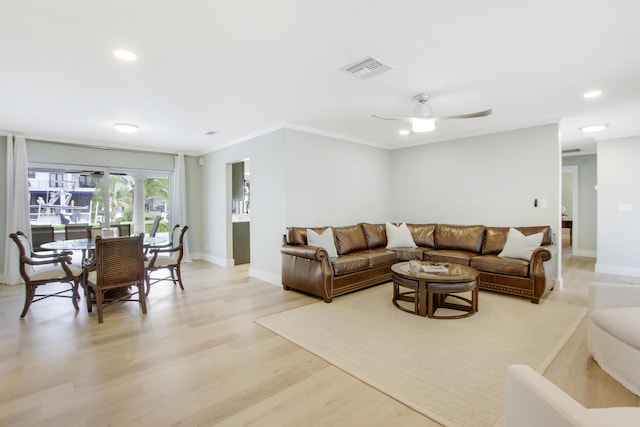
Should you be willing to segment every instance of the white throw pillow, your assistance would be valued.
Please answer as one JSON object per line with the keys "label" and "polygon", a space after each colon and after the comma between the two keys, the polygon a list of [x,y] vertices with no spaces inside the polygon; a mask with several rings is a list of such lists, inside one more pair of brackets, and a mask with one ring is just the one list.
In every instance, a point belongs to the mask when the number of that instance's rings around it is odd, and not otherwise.
{"label": "white throw pillow", "polygon": [[414,241],[410,231],[407,226],[406,223],[402,223],[400,226],[396,226],[386,221],[386,228],[387,240],[388,242],[386,247],[387,249],[406,248],[416,248],[417,246]]}
{"label": "white throw pillow", "polygon": [[315,231],[311,229],[306,229],[307,237],[307,241],[308,245],[313,246],[318,246],[323,248],[327,251],[329,258],[334,258],[338,257],[337,251],[334,240],[333,233],[331,228],[326,228],[320,235]]}
{"label": "white throw pillow", "polygon": [[532,252],[541,245],[543,236],[542,232],[527,236],[523,235],[520,231],[514,228],[510,228],[505,245],[502,251],[498,256],[501,257],[521,259],[528,261],[530,260]]}

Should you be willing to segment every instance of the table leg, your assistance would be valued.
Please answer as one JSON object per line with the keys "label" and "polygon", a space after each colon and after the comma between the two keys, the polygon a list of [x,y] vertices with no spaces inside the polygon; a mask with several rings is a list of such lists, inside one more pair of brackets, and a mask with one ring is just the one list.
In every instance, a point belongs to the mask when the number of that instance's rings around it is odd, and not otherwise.
{"label": "table leg", "polygon": [[419,296],[418,294],[419,300],[419,307],[418,314],[423,317],[427,317],[427,289],[426,280],[419,280],[418,288]]}

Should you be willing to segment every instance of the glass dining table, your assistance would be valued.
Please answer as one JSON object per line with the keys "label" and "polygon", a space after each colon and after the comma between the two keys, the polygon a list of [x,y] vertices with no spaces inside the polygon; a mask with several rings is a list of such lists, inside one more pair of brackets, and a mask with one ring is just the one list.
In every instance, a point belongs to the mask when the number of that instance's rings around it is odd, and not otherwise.
{"label": "glass dining table", "polygon": [[[54,251],[78,251],[82,252],[82,265],[84,265],[92,259],[94,259],[92,255],[95,250],[95,240],[87,238],[82,239],[60,240],[41,244],[40,246],[42,249]],[[164,244],[168,242],[168,235],[159,234],[154,237],[145,235],[144,240],[144,246],[147,248]],[[86,257],[88,253],[90,257]]]}

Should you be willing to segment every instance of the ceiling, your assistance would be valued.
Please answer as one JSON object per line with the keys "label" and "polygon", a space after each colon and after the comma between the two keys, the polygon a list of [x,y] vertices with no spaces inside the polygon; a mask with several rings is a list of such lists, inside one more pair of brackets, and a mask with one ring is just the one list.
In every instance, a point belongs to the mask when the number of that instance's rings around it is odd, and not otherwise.
{"label": "ceiling", "polygon": [[[508,0],[401,0],[389,1],[355,0],[240,0],[232,1],[198,0],[179,2],[166,0],[52,1],[3,1],[0,31],[0,132],[22,134],[26,137],[110,147],[203,154],[285,125],[390,149],[559,122],[563,149],[582,148],[582,153],[595,152],[595,141],[640,134],[640,25],[640,2],[620,0],[585,2],[581,0],[539,0],[535,2],[515,2]],[[374,119],[369,115],[408,116],[414,111],[413,95],[429,91],[435,116],[459,114],[494,108],[491,117],[441,121],[434,132],[399,136],[404,123]],[[370,55],[392,66],[393,70],[362,80],[341,70]],[[138,134],[120,134],[111,126],[118,121],[139,124]],[[138,55],[137,61],[127,63],[112,56],[114,49],[129,49]],[[596,134],[582,134],[577,128],[596,123],[609,123],[607,130]],[[583,92],[596,88],[604,92],[598,99],[583,99]]]}

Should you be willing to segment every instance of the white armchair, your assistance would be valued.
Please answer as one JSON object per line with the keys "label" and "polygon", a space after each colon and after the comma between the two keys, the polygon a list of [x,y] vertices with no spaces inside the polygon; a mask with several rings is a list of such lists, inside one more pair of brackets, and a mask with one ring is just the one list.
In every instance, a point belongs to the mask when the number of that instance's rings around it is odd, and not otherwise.
{"label": "white armchair", "polygon": [[601,368],[633,393],[640,397],[640,285],[600,283],[592,283],[589,289],[589,306],[588,345],[592,356]]}
{"label": "white armchair", "polygon": [[507,368],[505,391],[505,402],[504,427],[603,427],[608,426],[625,427],[637,426],[640,419],[640,407],[623,407],[588,409],[583,406],[548,380],[526,365],[512,365]]}

